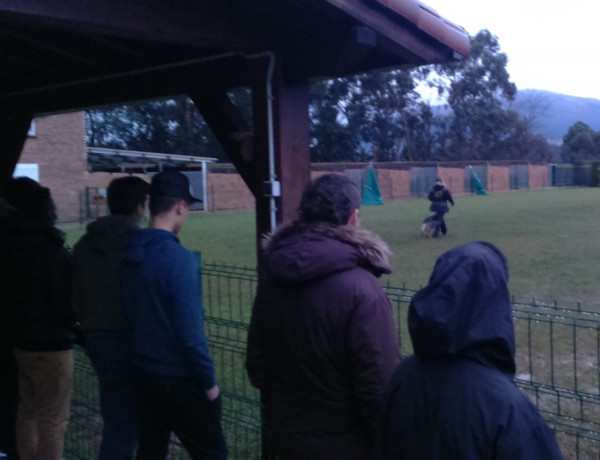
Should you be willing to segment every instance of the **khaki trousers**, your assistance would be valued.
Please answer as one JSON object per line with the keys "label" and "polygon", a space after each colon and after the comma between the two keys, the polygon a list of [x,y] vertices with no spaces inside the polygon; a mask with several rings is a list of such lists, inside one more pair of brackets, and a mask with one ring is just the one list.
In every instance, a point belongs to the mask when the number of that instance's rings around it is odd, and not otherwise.
{"label": "khaki trousers", "polygon": [[69,418],[73,376],[73,350],[50,352],[32,352],[15,349],[15,356],[18,369],[19,391],[19,401],[17,411],[17,420],[16,433],[18,453],[21,460],[62,460],[64,438]]}

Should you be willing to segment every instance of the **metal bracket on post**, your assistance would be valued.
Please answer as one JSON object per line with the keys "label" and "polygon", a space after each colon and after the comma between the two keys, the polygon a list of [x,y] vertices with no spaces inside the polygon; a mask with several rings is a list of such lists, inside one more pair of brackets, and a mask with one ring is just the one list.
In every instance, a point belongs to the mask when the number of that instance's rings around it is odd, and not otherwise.
{"label": "metal bracket on post", "polygon": [[281,183],[275,180],[273,181],[263,181],[263,195],[266,197],[275,198],[281,196]]}

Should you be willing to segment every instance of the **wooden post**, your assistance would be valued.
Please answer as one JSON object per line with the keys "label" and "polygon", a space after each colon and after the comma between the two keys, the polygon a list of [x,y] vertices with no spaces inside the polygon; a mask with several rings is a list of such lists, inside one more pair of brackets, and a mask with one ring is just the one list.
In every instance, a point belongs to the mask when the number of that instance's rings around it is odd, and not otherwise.
{"label": "wooden post", "polygon": [[[310,135],[308,110],[309,100],[309,87],[307,82],[289,82],[284,80],[276,67],[272,81],[272,125],[275,168],[276,179],[281,183],[281,196],[276,199],[276,220],[278,224],[294,219],[304,187],[310,180],[310,155],[309,151]],[[254,151],[257,175],[254,179],[262,183],[269,180],[269,125],[267,101],[267,85],[266,78],[256,78],[252,88],[254,119]],[[271,230],[271,220],[270,199],[261,193],[256,198],[256,224],[258,241]]]}

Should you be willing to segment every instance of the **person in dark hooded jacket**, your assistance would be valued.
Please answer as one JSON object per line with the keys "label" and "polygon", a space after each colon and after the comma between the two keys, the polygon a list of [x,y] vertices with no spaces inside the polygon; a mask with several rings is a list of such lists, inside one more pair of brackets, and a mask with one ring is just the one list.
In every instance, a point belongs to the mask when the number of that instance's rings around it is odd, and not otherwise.
{"label": "person in dark hooded jacket", "polygon": [[447,204],[448,201],[454,207],[454,201],[450,192],[445,186],[441,178],[438,177],[434,185],[428,195],[428,200],[431,202],[430,207],[430,211],[436,213],[430,218],[434,221],[439,223],[435,228],[432,238],[436,238],[441,230],[442,234],[446,235],[447,231],[447,227],[443,216],[450,211]]}
{"label": "person in dark hooded jacket", "polygon": [[137,424],[133,383],[133,372],[125,323],[119,303],[117,272],[122,246],[126,238],[135,230],[145,213],[149,184],[139,177],[128,176],[114,179],[109,185],[107,195],[110,215],[101,217],[88,225],[87,232],[74,247],[74,273],[73,304],[85,338],[85,348],[99,379],[100,404],[103,421],[102,439],[98,460],[108,460],[133,458],[137,441]]}
{"label": "person in dark hooded jacket", "polygon": [[279,229],[264,242],[264,271],[260,276],[249,330],[246,366],[252,384],[260,389],[265,418],[265,447],[273,459],[365,459],[379,412],[382,393],[400,359],[399,346],[390,303],[377,277],[391,271],[388,262],[389,249],[381,239],[358,225],[360,194],[353,181],[341,175],[327,174],[312,182],[304,191],[297,220]]}
{"label": "person in dark hooded jacket", "polygon": [[408,322],[414,353],[399,366],[392,379],[382,421],[378,430],[374,457],[383,460],[407,459],[416,460],[439,459],[452,460],[475,459],[521,460],[562,459],[555,437],[531,401],[513,383],[515,371],[515,338],[508,288],[508,266],[504,255],[493,245],[481,241],[453,248],[438,259],[427,286],[415,294],[409,307]]}
{"label": "person in dark hooded jacket", "polygon": [[26,177],[19,177],[10,181],[6,191],[7,202],[14,207],[14,213],[0,228],[0,274],[3,330],[10,336],[2,338],[13,345],[18,374],[18,400],[16,434],[18,454],[21,459],[57,460],[62,458],[64,437],[69,420],[73,370],[73,343],[75,339],[75,320],[71,302],[71,289],[72,263],[70,254],[64,246],[65,234],[55,227],[56,211],[49,189]]}

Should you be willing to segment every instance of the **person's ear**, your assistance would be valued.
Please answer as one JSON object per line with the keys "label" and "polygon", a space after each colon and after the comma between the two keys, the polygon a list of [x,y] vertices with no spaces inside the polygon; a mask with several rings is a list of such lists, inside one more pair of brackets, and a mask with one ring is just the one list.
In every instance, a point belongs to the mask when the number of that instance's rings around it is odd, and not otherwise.
{"label": "person's ear", "polygon": [[177,202],[176,207],[176,211],[177,215],[181,215],[184,213],[187,203],[184,201],[186,200],[181,200]]}
{"label": "person's ear", "polygon": [[360,212],[359,209],[355,209],[351,214],[348,221],[348,225],[357,226],[361,225],[360,224],[359,213]]}
{"label": "person's ear", "polygon": [[135,210],[133,215],[134,219],[139,221],[140,220],[144,217],[146,209],[145,203],[141,204],[138,204],[136,209]]}

